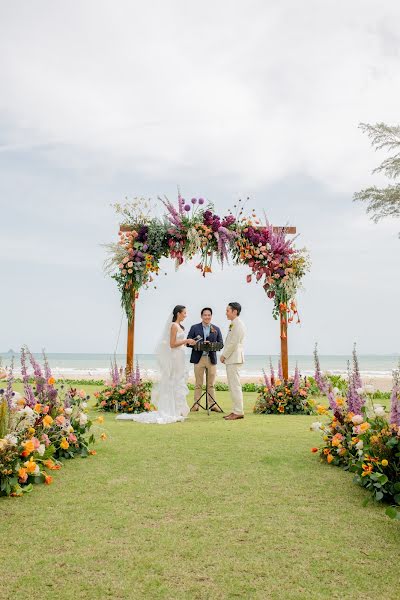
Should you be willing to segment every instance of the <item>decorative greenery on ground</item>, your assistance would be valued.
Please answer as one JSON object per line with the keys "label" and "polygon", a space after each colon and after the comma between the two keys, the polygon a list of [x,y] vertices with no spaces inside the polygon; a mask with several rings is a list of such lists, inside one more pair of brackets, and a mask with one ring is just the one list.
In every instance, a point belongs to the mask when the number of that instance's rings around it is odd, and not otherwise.
{"label": "decorative greenery on ground", "polygon": [[[61,469],[61,460],[73,458],[77,456],[84,457],[96,453],[88,448],[96,440],[90,431],[92,424],[87,415],[87,403],[88,397],[84,391],[61,386],[57,388],[46,358],[44,356],[44,373],[28,349],[21,348],[21,367],[23,378],[24,392],[23,396],[13,391],[13,364],[9,369],[6,389],[0,389],[0,495],[20,496],[22,493],[31,491],[34,483],[52,484],[52,477],[48,471]],[[28,357],[34,371],[35,387],[29,381],[26,362]]]}
{"label": "decorative greenery on ground", "polygon": [[354,481],[369,490],[374,500],[394,504],[385,511],[390,517],[400,519],[400,370],[395,371],[391,399],[390,417],[388,417],[383,406],[372,403],[367,395],[367,391],[362,385],[355,348],[353,354],[353,365],[349,377],[345,398],[338,388],[333,388],[328,380],[322,375],[316,350],[315,352],[316,372],[315,378],[322,393],[328,397],[330,410],[325,409],[331,420],[326,424],[317,422],[312,425],[313,430],[323,432],[323,445],[312,448],[312,452],[319,453],[321,460],[333,465],[338,466],[355,473]]}
{"label": "decorative greenery on ground", "polygon": [[315,402],[308,399],[309,395],[310,385],[306,378],[301,378],[297,365],[296,366],[294,377],[285,382],[281,365],[279,361],[278,372],[278,376],[276,379],[274,369],[270,360],[270,376],[264,370],[264,381],[265,385],[260,387],[256,403],[254,407],[254,412],[260,414],[314,414]]}

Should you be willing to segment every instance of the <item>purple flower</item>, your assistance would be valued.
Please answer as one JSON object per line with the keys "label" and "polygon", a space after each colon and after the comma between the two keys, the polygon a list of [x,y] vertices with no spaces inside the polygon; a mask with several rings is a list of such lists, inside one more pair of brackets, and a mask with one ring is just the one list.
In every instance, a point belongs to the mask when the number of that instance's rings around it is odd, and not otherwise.
{"label": "purple flower", "polygon": [[203,198],[199,198],[198,203],[201,205],[205,204],[203,203],[205,202]]}
{"label": "purple flower", "polygon": [[188,212],[192,209],[191,208],[189,204],[185,204],[184,209],[187,213]]}
{"label": "purple flower", "polygon": [[12,386],[14,381],[13,371],[14,369],[14,358],[12,355],[11,363],[8,374],[7,383],[7,387],[4,396],[7,402],[9,408],[11,408],[11,403],[14,392],[13,394]]}
{"label": "purple flower", "polygon": [[266,386],[269,391],[271,391],[272,385],[271,387],[271,382],[269,377],[265,370],[263,368],[262,373],[263,371],[264,381]]}
{"label": "purple flower", "polygon": [[281,381],[283,380],[283,373],[281,360],[279,360],[278,363],[278,376]]}
{"label": "purple flower", "polygon": [[299,391],[300,383],[300,376],[297,363],[296,362],[295,375],[294,373],[293,386],[293,392],[296,393]]}
{"label": "purple flower", "polygon": [[192,198],[191,201],[192,204],[196,204],[197,203],[197,199],[196,198]]}
{"label": "purple flower", "polygon": [[396,425],[400,427],[400,370],[398,369],[393,372],[393,385],[391,397],[390,423]]}

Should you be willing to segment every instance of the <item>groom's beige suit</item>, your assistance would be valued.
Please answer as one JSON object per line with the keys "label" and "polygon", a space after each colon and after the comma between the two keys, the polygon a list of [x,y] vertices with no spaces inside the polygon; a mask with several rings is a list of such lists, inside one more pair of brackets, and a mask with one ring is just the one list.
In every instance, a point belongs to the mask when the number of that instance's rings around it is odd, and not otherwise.
{"label": "groom's beige suit", "polygon": [[232,401],[232,413],[239,415],[243,415],[243,396],[240,378],[240,370],[241,366],[244,362],[244,354],[243,343],[245,335],[245,328],[243,323],[238,316],[231,322],[229,331],[227,335],[222,356],[225,358],[225,362],[228,384]]}

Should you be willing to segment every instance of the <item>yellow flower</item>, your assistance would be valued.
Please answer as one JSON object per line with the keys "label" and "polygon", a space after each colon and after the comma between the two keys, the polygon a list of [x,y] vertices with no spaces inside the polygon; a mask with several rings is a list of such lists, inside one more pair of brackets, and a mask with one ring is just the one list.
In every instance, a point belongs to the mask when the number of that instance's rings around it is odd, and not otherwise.
{"label": "yellow flower", "polygon": [[317,405],[317,410],[318,414],[325,414],[327,411],[326,407],[322,405]]}
{"label": "yellow flower", "polygon": [[104,418],[103,416],[99,416],[96,420],[99,424],[102,424],[104,422]]}
{"label": "yellow flower", "polygon": [[30,440],[28,440],[22,444],[24,448],[24,450],[23,455],[27,456],[32,453],[34,452],[34,443]]}
{"label": "yellow flower", "polygon": [[43,426],[47,428],[50,427],[53,422],[53,420],[51,416],[50,415],[46,415],[43,419]]}
{"label": "yellow flower", "polygon": [[67,449],[69,448],[69,444],[67,440],[65,439],[67,438],[62,438],[62,440],[60,444],[60,447],[63,449]]}
{"label": "yellow flower", "polygon": [[344,403],[344,399],[340,397],[336,398],[336,403],[340,406],[342,406]]}
{"label": "yellow flower", "polygon": [[38,403],[36,403],[34,407],[34,411],[38,413],[40,413],[42,408],[42,404]]}
{"label": "yellow flower", "polygon": [[370,442],[373,444],[377,444],[379,441],[379,437],[375,435],[373,435],[372,437],[371,435]]}
{"label": "yellow flower", "polygon": [[280,379],[276,379],[275,381],[275,385],[278,386],[282,384],[280,383],[282,383]]}
{"label": "yellow flower", "polygon": [[359,427],[361,432],[365,432],[370,428],[370,424],[367,422],[363,422]]}
{"label": "yellow flower", "polygon": [[35,429],[33,427],[29,427],[28,429],[28,433],[32,435],[35,433]]}
{"label": "yellow flower", "polygon": [[25,462],[24,465],[28,473],[33,473],[36,469],[37,464],[33,461],[33,457],[32,456],[30,460]]}
{"label": "yellow flower", "polygon": [[101,436],[100,436],[103,441],[105,441],[107,439],[107,435],[104,433],[102,433]]}
{"label": "yellow flower", "polygon": [[388,461],[385,459],[384,458],[381,462],[381,465],[384,467],[388,466]]}

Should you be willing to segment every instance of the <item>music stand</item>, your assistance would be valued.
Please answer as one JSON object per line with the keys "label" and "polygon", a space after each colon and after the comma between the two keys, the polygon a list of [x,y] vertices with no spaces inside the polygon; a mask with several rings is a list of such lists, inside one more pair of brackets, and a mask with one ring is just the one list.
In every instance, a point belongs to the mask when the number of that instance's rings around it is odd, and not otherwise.
{"label": "music stand", "polygon": [[[211,410],[215,405],[219,408],[221,412],[224,412],[213,396],[208,392],[208,381],[209,371],[207,367],[206,372],[206,387],[205,391],[201,395],[199,400],[193,403],[192,408],[196,405],[207,411],[209,416]],[[206,341],[200,340],[202,341],[197,342],[195,346],[191,347],[198,351],[205,352],[209,353],[209,352],[213,351],[217,352],[223,348],[223,343],[219,342],[212,342],[205,340]],[[205,406],[202,405],[200,401],[205,395]]]}

